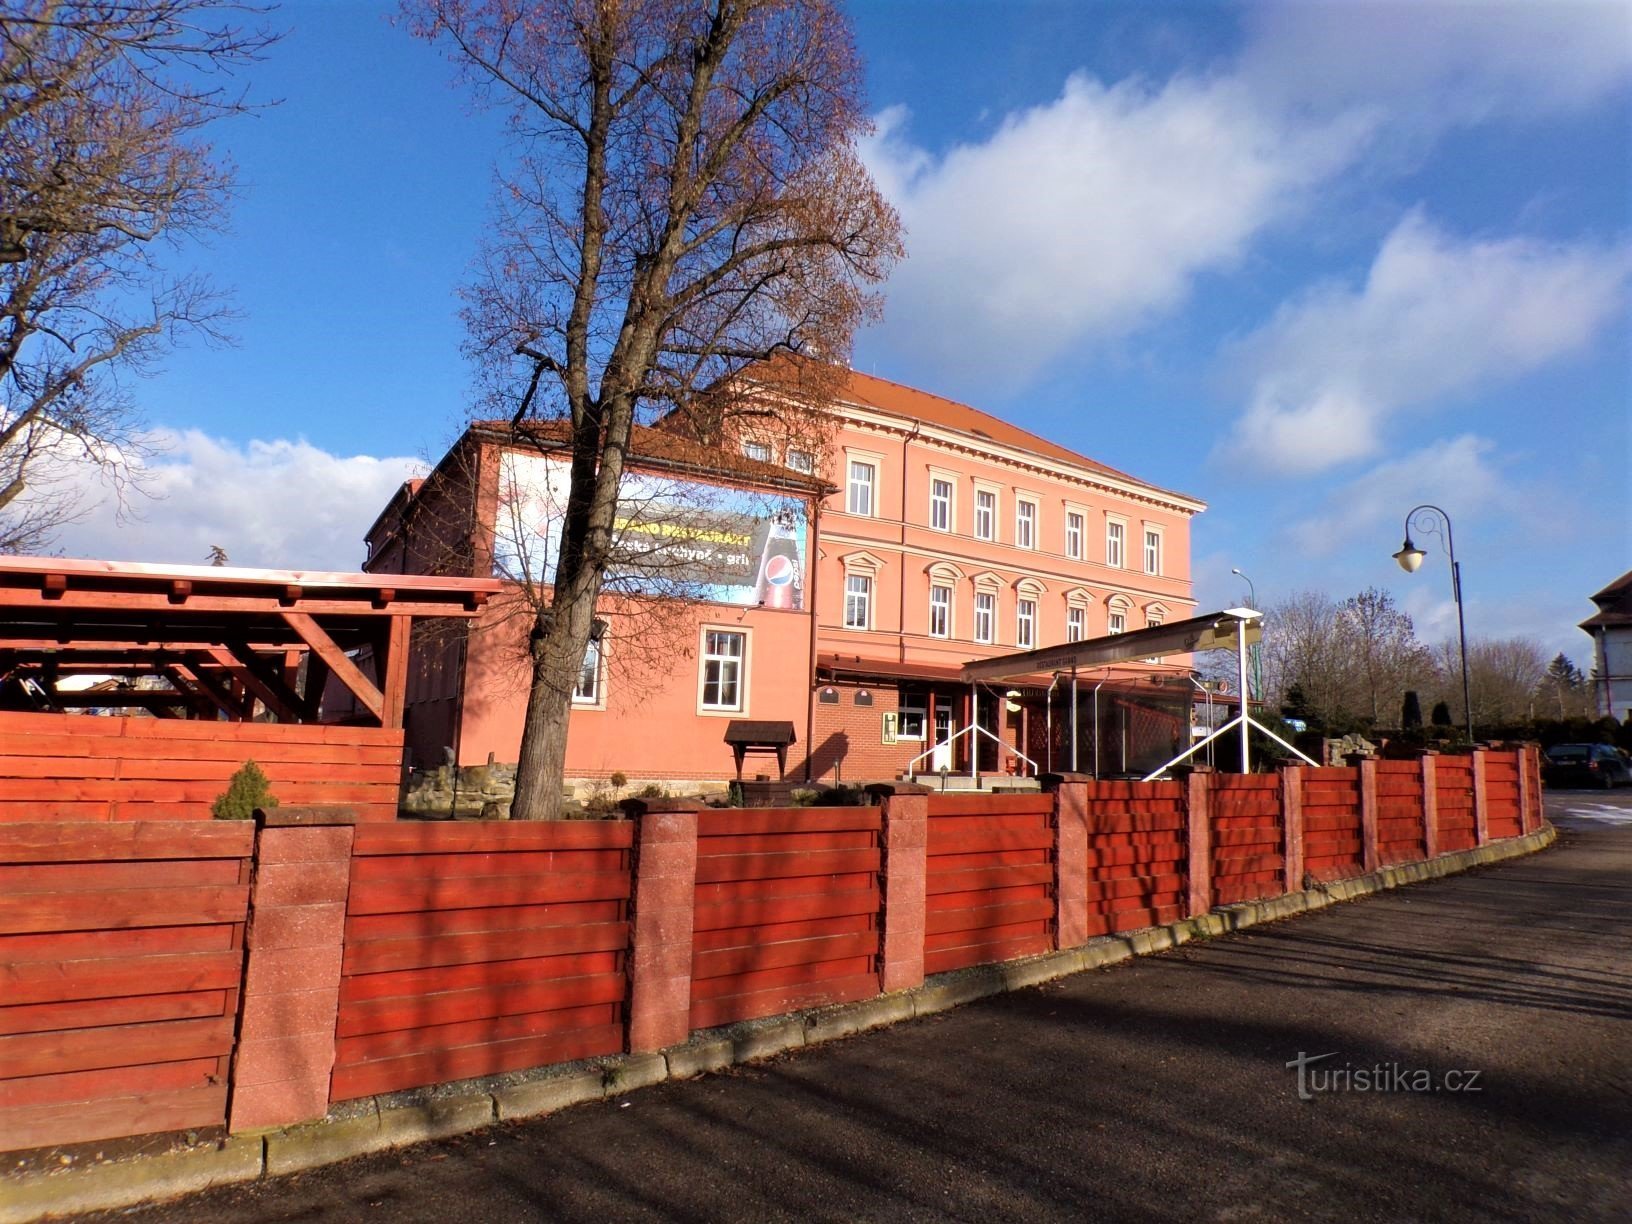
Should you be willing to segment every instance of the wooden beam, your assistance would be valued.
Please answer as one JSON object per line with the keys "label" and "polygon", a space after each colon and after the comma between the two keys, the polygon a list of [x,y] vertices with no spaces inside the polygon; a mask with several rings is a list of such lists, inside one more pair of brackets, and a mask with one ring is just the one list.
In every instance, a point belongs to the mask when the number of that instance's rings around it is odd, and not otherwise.
{"label": "wooden beam", "polygon": [[229,718],[236,721],[244,718],[245,712],[233,701],[230,691],[217,683],[214,677],[207,675],[202,667],[195,665],[186,666],[178,664],[166,668],[166,674],[180,687],[179,679],[186,679],[211,703]]}
{"label": "wooden beam", "polygon": [[[236,679],[246,690],[264,703],[281,722],[299,722],[298,712],[279,691],[280,686],[275,687],[267,682],[260,674],[231,647],[214,647],[209,652],[210,656]],[[257,657],[245,647],[238,644],[252,660]]]}
{"label": "wooden beam", "polygon": [[405,615],[393,615],[390,619],[390,627],[378,670],[383,682],[383,725],[394,728],[402,727],[410,646],[412,618]]}
{"label": "wooden beam", "polygon": [[372,715],[384,725],[385,700],[379,689],[338,646],[330,635],[307,612],[283,611],[283,618],[290,625],[317,657],[321,658],[332,672],[357,698]]}
{"label": "wooden beam", "polygon": [[317,722],[320,718],[322,700],[331,672],[326,662],[315,652],[307,652],[307,670],[303,692],[302,709],[305,720],[311,722]]}

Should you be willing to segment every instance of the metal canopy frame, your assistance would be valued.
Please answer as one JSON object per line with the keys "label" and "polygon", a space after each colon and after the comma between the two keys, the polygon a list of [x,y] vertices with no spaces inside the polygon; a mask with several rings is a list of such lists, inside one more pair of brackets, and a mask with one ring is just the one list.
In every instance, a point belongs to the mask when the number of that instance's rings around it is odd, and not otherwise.
{"label": "metal canopy frame", "polygon": [[[401,726],[411,628],[414,618],[473,618],[500,589],[499,580],[197,566],[171,566],[54,558],[0,557],[0,693],[33,695],[52,711],[86,706],[144,708],[158,715],[248,721],[262,707],[281,723],[317,722],[322,694],[332,676],[379,726]],[[66,677],[94,675],[141,682],[91,694],[58,687]],[[357,661],[365,650],[375,660],[371,676]]]}

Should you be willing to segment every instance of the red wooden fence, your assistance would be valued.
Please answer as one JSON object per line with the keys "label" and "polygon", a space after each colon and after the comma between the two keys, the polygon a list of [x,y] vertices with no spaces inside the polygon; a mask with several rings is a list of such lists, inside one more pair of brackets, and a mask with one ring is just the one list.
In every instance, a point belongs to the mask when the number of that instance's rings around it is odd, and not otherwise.
{"label": "red wooden fence", "polygon": [[706,811],[699,814],[691,983],[691,1024],[696,1029],[813,1006],[864,999],[879,991],[881,812],[877,807],[827,810],[769,809]]}
{"label": "red wooden fence", "polygon": [[1422,792],[1422,766],[1420,760],[1394,761],[1377,761],[1378,851],[1380,864],[1390,865],[1421,860],[1425,854],[1424,831],[1424,808]]}
{"label": "red wooden fence", "polygon": [[1437,807],[1438,848],[1441,853],[1472,849],[1477,843],[1473,800],[1472,757],[1447,755],[1435,757],[1435,784]]}
{"label": "red wooden fence", "polygon": [[1305,768],[1302,807],[1305,831],[1305,869],[1307,874],[1322,882],[1363,874],[1364,869],[1358,769],[1353,767]]}
{"label": "red wooden fence", "polygon": [[631,825],[627,822],[544,822],[508,824],[384,824],[358,827],[347,908],[332,1098],[337,1100],[621,1051],[629,935]]}
{"label": "red wooden fence", "polygon": [[1053,902],[1053,796],[1045,794],[997,795],[938,793],[929,797],[924,968],[930,973],[1043,952],[1052,947]]}
{"label": "red wooden fence", "polygon": [[246,823],[139,822],[116,825],[55,822],[0,826],[0,1147],[10,1149],[224,1125],[237,1004],[244,968],[243,939],[254,828]]}
{"label": "red wooden fence", "polygon": [[1186,886],[1186,820],[1183,785],[1172,782],[1137,783],[1105,781],[1087,784],[1088,843],[1087,858],[1088,935],[1092,936],[1175,920],[1182,916]]}
{"label": "red wooden fence", "polygon": [[1218,775],[1212,775],[1209,802],[1211,821],[1212,867],[1215,903],[1224,904],[1261,899],[1283,892],[1284,864],[1279,775]]}
{"label": "red wooden fence", "polygon": [[230,777],[247,759],[254,759],[266,774],[279,801],[289,805],[332,804],[351,806],[364,820],[390,820],[396,817],[403,758],[403,732],[399,729],[0,712],[0,821],[209,819],[212,800],[225,791]]}
{"label": "red wooden fence", "polygon": [[1517,836],[1523,832],[1520,804],[1519,777],[1519,761],[1512,754],[1493,752],[1485,754],[1485,771],[1488,837],[1495,839]]}

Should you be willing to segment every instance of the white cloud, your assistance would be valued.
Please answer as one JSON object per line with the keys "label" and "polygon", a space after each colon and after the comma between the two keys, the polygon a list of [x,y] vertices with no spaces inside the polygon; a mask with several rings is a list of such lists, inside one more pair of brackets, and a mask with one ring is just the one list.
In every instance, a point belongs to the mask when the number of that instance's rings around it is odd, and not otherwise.
{"label": "white cloud", "polygon": [[1430,130],[1499,117],[1567,113],[1595,103],[1632,80],[1632,9],[1621,0],[1494,0],[1426,3],[1421,0],[1346,0],[1342,3],[1281,0],[1247,10],[1248,43],[1239,69],[1257,93],[1284,105],[1344,108],[1355,105],[1384,105],[1402,126]]}
{"label": "white cloud", "polygon": [[868,164],[906,222],[909,257],[889,282],[888,325],[892,341],[966,375],[1017,385],[1086,338],[1118,335],[1182,303],[1197,275],[1236,262],[1263,228],[1298,205],[1305,190],[1350,163],[1365,138],[1368,122],[1354,116],[1318,123],[1282,124],[1257,109],[1247,92],[1230,80],[1175,79],[1158,89],[1131,80],[1111,87],[1076,73],[1052,103],[1011,115],[985,143],[960,145],[937,157],[909,141],[904,110],[886,110],[865,153]]}
{"label": "white cloud", "polygon": [[1253,382],[1249,403],[1225,451],[1237,459],[1295,474],[1310,474],[1376,453],[1385,421],[1401,412],[1428,409],[1451,397],[1516,377],[1583,350],[1622,310],[1632,265],[1632,248],[1585,243],[1555,244],[1520,238],[1466,241],[1453,238],[1412,213],[1385,239],[1362,286],[1327,283],[1282,308],[1270,322],[1241,344],[1238,358]]}
{"label": "white cloud", "polygon": [[62,532],[56,545],[65,555],[162,563],[204,564],[212,544],[224,547],[234,565],[343,571],[358,570],[364,557],[363,534],[403,480],[425,466],[413,458],[333,455],[302,440],[255,440],[242,447],[192,431],[159,431],[152,438],[162,452],[148,464],[143,494],[132,495],[126,507],[88,471],[79,478],[91,506],[85,515]]}

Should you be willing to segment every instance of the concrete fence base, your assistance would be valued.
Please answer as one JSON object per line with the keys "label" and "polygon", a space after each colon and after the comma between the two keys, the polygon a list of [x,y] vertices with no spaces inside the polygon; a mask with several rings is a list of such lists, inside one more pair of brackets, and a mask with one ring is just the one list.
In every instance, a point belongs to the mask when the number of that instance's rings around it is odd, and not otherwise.
{"label": "concrete fence base", "polygon": [[495,1122],[546,1115],[567,1107],[765,1059],[951,1008],[1006,991],[1029,988],[1085,971],[1402,886],[1444,877],[1543,850],[1557,838],[1551,825],[1536,831],[1428,860],[1399,865],[1260,901],[1227,905],[1164,925],[1090,939],[1078,947],[930,976],[918,986],[854,1003],[803,1011],[692,1034],[689,1040],[656,1052],[619,1055],[528,1072],[345,1103],[321,1121],[264,1133],[179,1145],[164,1153],[100,1160],[93,1156],[47,1168],[24,1167],[0,1175],[0,1224],[13,1224],[173,1198],[221,1185],[296,1172],[388,1149],[477,1130]]}

